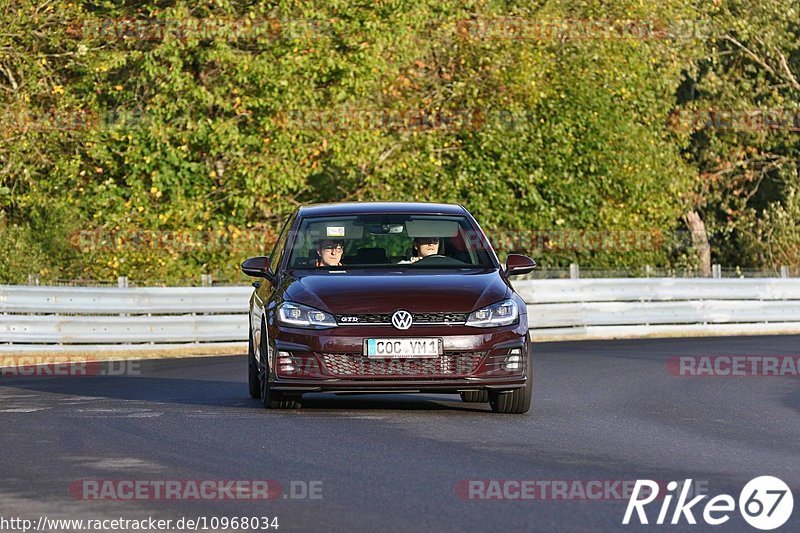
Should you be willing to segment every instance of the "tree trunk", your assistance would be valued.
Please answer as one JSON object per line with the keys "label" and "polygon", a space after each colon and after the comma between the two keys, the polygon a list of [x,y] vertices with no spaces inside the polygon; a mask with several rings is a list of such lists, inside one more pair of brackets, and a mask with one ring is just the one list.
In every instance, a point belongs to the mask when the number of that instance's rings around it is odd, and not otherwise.
{"label": "tree trunk", "polygon": [[698,264],[701,274],[706,277],[711,277],[711,260],[710,247],[704,223],[697,211],[693,210],[688,212],[684,215],[684,219],[691,233],[692,242],[697,254]]}

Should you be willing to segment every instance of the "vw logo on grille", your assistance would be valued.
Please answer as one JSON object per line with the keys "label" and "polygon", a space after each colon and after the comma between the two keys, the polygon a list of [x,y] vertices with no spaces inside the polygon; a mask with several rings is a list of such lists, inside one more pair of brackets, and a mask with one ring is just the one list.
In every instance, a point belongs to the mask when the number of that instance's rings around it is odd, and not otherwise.
{"label": "vw logo on grille", "polygon": [[398,310],[392,315],[391,320],[393,326],[398,329],[403,330],[407,330],[412,324],[412,315],[408,311],[402,310]]}

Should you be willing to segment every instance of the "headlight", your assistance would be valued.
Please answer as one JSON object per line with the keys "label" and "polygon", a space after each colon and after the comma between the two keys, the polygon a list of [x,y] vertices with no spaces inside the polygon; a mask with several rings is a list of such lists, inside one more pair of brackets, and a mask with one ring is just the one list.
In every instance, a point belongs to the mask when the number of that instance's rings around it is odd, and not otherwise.
{"label": "headlight", "polygon": [[515,323],[518,319],[518,307],[515,301],[508,299],[496,303],[473,312],[469,316],[465,325],[475,327],[492,327],[509,325]]}
{"label": "headlight", "polygon": [[278,322],[282,325],[294,327],[318,329],[329,328],[338,326],[333,316],[327,313],[311,307],[291,302],[285,302],[278,308]]}

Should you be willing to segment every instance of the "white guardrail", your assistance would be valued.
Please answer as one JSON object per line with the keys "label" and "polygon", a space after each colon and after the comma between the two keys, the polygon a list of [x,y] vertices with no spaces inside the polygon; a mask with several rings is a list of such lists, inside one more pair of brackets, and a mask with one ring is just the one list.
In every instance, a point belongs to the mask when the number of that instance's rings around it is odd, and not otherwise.
{"label": "white guardrail", "polygon": [[[664,336],[800,333],[800,279],[720,279],[630,278],[620,279],[519,280],[513,284],[526,302],[531,333],[536,341]],[[248,287],[124,288],[47,287],[39,286],[0,286],[0,353],[37,351],[145,349],[191,347],[200,344],[247,346],[247,303],[252,289]]]}

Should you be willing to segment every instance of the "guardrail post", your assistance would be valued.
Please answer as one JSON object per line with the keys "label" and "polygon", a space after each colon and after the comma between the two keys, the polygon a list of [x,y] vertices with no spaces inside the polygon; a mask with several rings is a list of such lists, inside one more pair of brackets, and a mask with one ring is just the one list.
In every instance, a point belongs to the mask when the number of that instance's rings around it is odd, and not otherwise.
{"label": "guardrail post", "polygon": [[580,278],[580,274],[579,265],[576,263],[571,263],[570,266],[570,279],[578,279]]}
{"label": "guardrail post", "polygon": [[126,276],[119,276],[118,279],[118,287],[121,288],[128,288],[128,277]]}
{"label": "guardrail post", "polygon": [[646,266],[645,264],[645,274],[648,279],[651,275],[651,267],[648,263]]}
{"label": "guardrail post", "polygon": [[721,265],[719,264],[713,264],[712,267],[712,277],[715,278],[721,278],[722,276],[721,269]]}
{"label": "guardrail post", "polygon": [[213,284],[212,274],[201,274],[201,284],[204,286],[212,286]]}
{"label": "guardrail post", "polygon": [[34,285],[36,286],[40,285],[40,279],[38,275],[30,274],[28,274],[28,285]]}
{"label": "guardrail post", "polygon": [[786,265],[780,267],[780,277],[783,278],[788,278],[789,276],[789,270],[788,266],[784,266]]}

